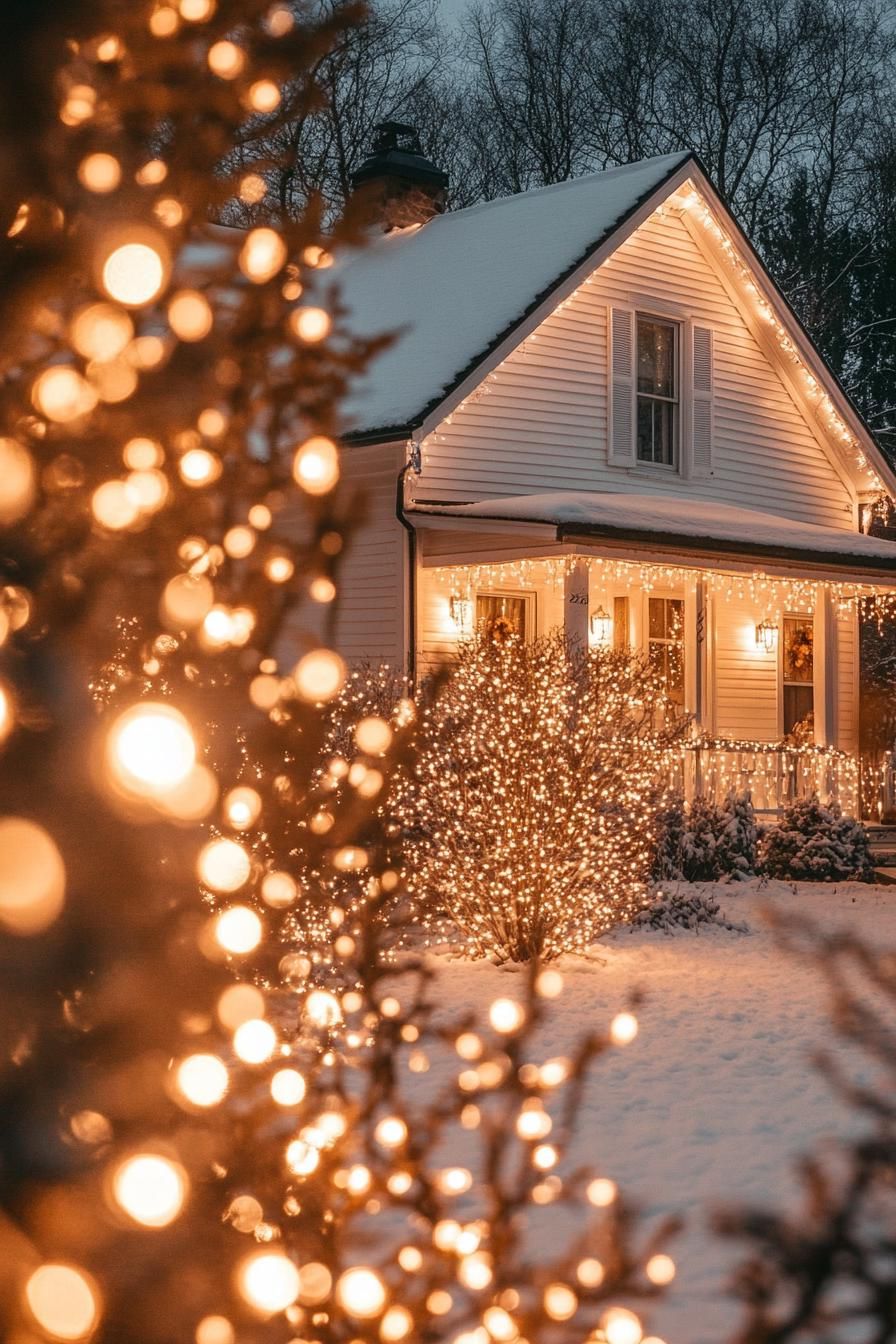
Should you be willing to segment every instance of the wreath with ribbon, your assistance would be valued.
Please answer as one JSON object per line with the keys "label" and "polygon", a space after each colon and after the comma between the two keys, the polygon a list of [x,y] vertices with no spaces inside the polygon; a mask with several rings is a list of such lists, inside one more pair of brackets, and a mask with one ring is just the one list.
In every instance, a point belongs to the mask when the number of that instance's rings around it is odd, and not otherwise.
{"label": "wreath with ribbon", "polygon": [[488,622],[487,631],[489,637],[495,644],[505,644],[517,635],[517,630],[512,620],[504,615],[496,615]]}
{"label": "wreath with ribbon", "polygon": [[788,669],[796,673],[807,674],[811,672],[813,659],[814,639],[812,628],[801,626],[794,630],[785,647],[785,656]]}

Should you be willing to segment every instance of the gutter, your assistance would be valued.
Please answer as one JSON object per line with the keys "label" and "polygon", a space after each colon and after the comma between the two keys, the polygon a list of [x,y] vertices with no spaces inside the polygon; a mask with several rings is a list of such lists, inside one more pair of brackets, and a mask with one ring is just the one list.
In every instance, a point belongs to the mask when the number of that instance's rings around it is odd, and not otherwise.
{"label": "gutter", "polygon": [[416,620],[417,598],[417,551],[418,541],[416,529],[409,519],[404,507],[405,484],[409,472],[415,469],[415,456],[412,454],[397,476],[396,497],[396,518],[407,534],[407,555],[408,567],[407,588],[409,645],[406,672],[412,693],[416,686]]}
{"label": "gutter", "polygon": [[557,528],[558,541],[574,544],[578,542],[592,543],[601,538],[700,554],[710,557],[720,554],[743,558],[750,557],[813,565],[827,569],[857,571],[893,582],[896,578],[896,559],[889,561],[882,557],[865,557],[858,553],[828,551],[775,545],[768,543],[697,537],[672,531],[651,531],[609,524],[560,524]]}
{"label": "gutter", "polygon": [[746,566],[752,559],[813,567],[831,572],[846,571],[840,582],[853,578],[862,583],[862,576],[884,580],[891,584],[896,583],[896,560],[847,551],[835,552],[753,541],[749,542],[725,538],[706,538],[669,530],[652,530],[610,523],[566,523],[520,516],[452,513],[450,507],[417,505],[412,512],[453,525],[499,524],[503,530],[509,527],[550,528],[559,544],[593,546],[600,541],[675,554],[692,561],[696,555],[708,559],[727,557]]}

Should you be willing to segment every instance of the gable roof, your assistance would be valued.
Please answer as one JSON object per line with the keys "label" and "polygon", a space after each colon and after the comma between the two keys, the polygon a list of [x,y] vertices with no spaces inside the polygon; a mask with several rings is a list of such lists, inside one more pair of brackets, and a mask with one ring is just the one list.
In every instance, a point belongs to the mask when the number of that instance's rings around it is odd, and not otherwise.
{"label": "gable roof", "polygon": [[394,342],[374,359],[343,402],[347,442],[375,443],[425,434],[485,377],[540,321],[677,189],[689,181],[720,217],[754,280],[748,288],[775,312],[798,357],[828,393],[841,445],[852,435],[872,467],[871,476],[896,500],[896,471],[878,444],[873,433],[692,152],[649,159],[438,216],[426,224],[385,234],[341,258],[333,274],[352,327],[361,337],[396,333]]}
{"label": "gable roof", "polygon": [[397,340],[374,360],[342,406],[351,426],[347,439],[399,437],[414,428],[498,344],[642,204],[694,157],[678,152],[433,217],[426,225],[385,233],[340,263],[334,274],[352,331],[363,337],[398,331]]}

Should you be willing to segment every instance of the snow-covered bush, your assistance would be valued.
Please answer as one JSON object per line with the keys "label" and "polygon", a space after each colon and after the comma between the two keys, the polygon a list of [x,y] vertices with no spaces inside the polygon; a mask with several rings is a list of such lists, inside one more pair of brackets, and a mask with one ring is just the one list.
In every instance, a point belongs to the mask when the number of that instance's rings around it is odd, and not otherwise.
{"label": "snow-covered bush", "polygon": [[828,882],[852,879],[866,881],[871,877],[871,861],[867,834],[861,823],[852,817],[843,815],[837,804],[824,805],[814,796],[798,801],[786,810],[779,824],[765,831],[762,842],[761,857],[763,871],[771,877],[793,880]]}
{"label": "snow-covered bush", "polygon": [[717,899],[708,892],[672,887],[658,890],[650,903],[637,913],[631,921],[633,928],[657,930],[670,933],[678,929],[687,929],[699,933],[701,927],[711,926],[738,933],[746,933],[750,930],[745,923],[729,919],[723,912]]}
{"label": "snow-covered bush", "polygon": [[456,923],[471,954],[521,961],[585,947],[609,927],[627,919],[642,905],[655,845],[654,835],[667,749],[683,730],[670,714],[655,724],[654,707],[664,699],[659,674],[644,660],[620,650],[602,648],[570,654],[561,633],[530,643],[479,638],[462,645],[447,682],[423,712],[409,851],[410,886],[421,923],[445,912]]}
{"label": "snow-covered bush", "polygon": [[680,798],[661,814],[654,875],[659,880],[712,881],[727,878],[744,879],[754,875],[757,869],[758,833],[750,794],[730,792],[722,805],[700,795],[687,805]]}

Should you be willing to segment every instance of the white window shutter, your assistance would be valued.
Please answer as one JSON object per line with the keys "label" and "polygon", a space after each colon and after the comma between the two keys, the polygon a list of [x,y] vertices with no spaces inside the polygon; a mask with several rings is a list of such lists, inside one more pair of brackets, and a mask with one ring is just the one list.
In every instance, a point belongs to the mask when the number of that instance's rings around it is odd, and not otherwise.
{"label": "white window shutter", "polygon": [[695,477],[710,477],[713,472],[713,334],[711,329],[695,325],[692,329],[692,414],[691,474]]}
{"label": "white window shutter", "polygon": [[610,464],[622,466],[633,466],[635,462],[635,315],[633,310],[613,307],[610,312],[609,351],[609,428],[608,439]]}

